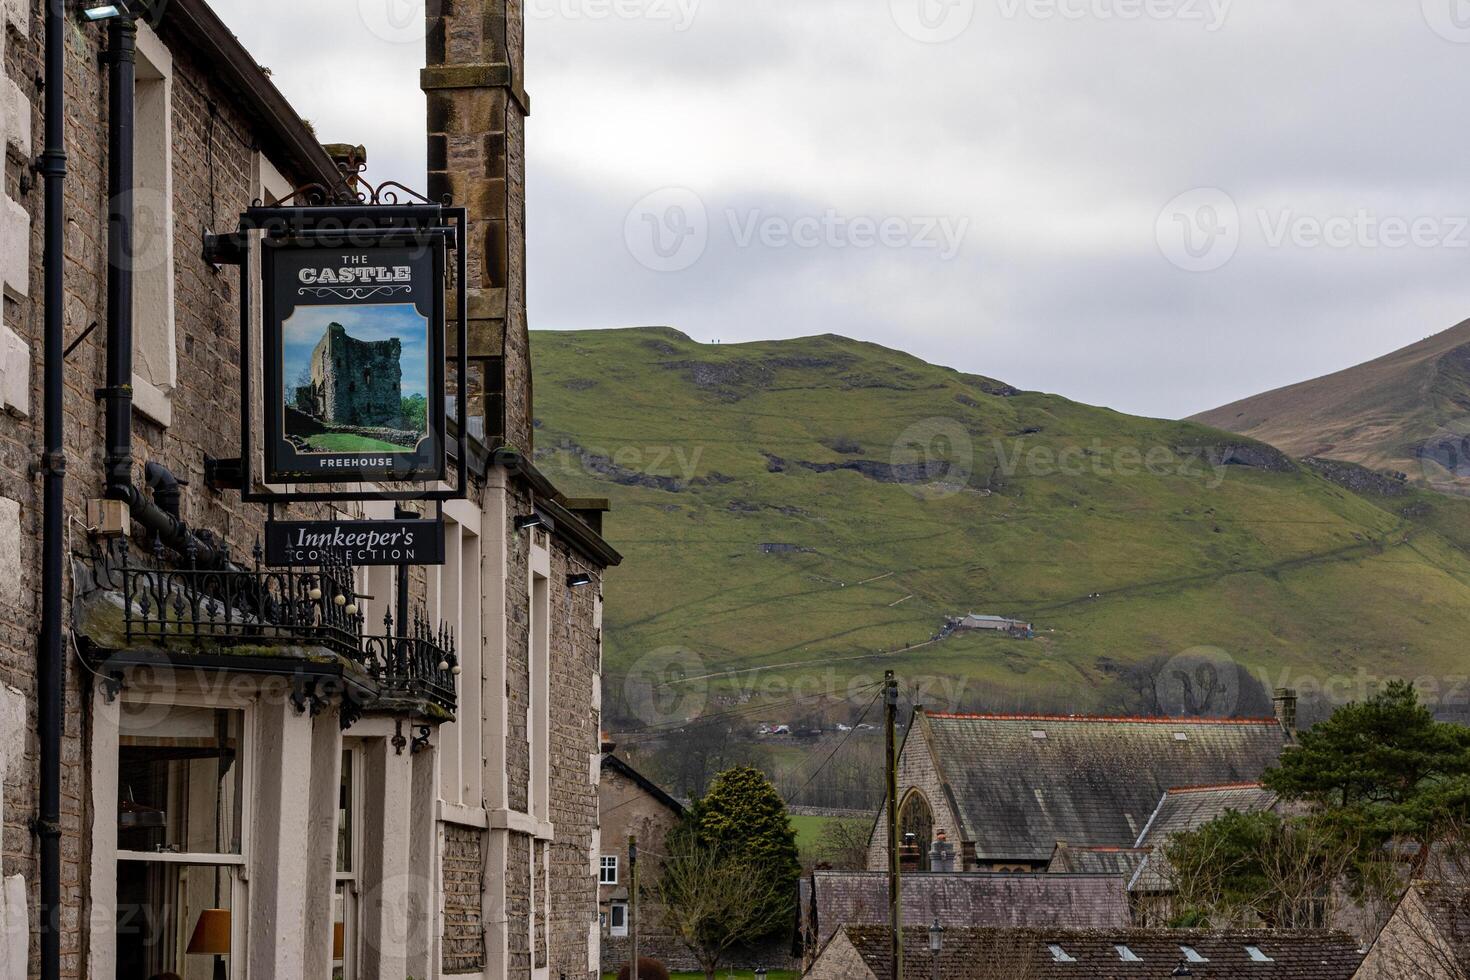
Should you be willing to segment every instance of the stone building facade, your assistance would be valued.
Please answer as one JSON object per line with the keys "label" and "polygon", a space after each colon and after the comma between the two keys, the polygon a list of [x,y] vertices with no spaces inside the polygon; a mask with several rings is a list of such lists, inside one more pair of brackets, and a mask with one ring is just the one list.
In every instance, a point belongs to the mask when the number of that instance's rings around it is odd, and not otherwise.
{"label": "stone building facade", "polygon": [[688,949],[662,924],[661,910],[650,893],[663,856],[667,854],[666,835],[684,818],[684,806],[614,753],[612,744],[605,744],[598,792],[601,812],[598,891],[602,944],[602,971],[614,973],[630,960],[633,886],[629,847],[630,838],[635,839],[640,853],[638,923],[639,956],[655,958],[671,969],[698,970],[698,964]]}
{"label": "stone building facade", "polygon": [[[594,976],[600,960],[597,891],[602,572],[620,559],[601,537],[602,502],[565,499],[529,462],[532,445],[530,363],[524,305],[524,126],[519,5],[488,0],[433,6],[428,69],[431,197],[446,192],[470,210],[471,480],[468,497],[445,505],[446,565],[408,572],[410,602],[456,641],[420,640],[428,666],[405,687],[364,668],[372,653],[278,637],[243,645],[178,637],[180,622],[150,602],[158,636],[132,628],[148,615],[130,587],[159,587],[169,606],[200,600],[199,549],[162,543],[137,523],[139,505],[167,510],[176,490],[177,517],[222,571],[248,579],[266,514],[206,464],[239,449],[242,374],[238,327],[242,290],[261,309],[251,278],[205,260],[199,231],[228,232],[250,201],[283,199],[301,184],[342,185],[336,163],[204,0],[171,0],[157,26],[137,25],[135,248],[126,263],[135,287],[131,449],[135,482],[146,469],[154,494],[120,517],[132,540],[100,535],[117,512],[102,506],[108,307],[108,29],[71,16],[65,25],[67,141],[65,314],[66,646],[60,934],[62,977],[211,976],[375,978]],[[43,195],[29,168],[41,130],[42,0],[3,0],[0,4],[0,140],[6,149],[0,217],[0,409],[0,554],[13,573],[0,577],[0,928],[0,980],[39,975],[36,719],[41,530],[40,484]],[[382,622],[400,585],[395,569],[373,567],[310,582],[340,639]],[[292,505],[291,518],[391,518],[392,504]]]}

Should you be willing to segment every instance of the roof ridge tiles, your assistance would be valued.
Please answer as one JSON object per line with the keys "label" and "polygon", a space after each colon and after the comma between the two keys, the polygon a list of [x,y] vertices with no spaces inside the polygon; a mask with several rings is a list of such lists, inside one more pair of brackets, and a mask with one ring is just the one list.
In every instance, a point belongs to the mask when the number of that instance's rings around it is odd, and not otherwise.
{"label": "roof ridge tiles", "polygon": [[1114,716],[1079,714],[1075,715],[1045,714],[976,713],[938,712],[924,709],[923,713],[927,718],[942,720],[985,720],[1008,721],[1074,722],[1167,724],[1182,725],[1221,725],[1234,726],[1257,725],[1280,725],[1279,719],[1272,717],[1240,718],[1219,718],[1143,716]]}
{"label": "roof ridge tiles", "polygon": [[1238,790],[1265,789],[1265,785],[1259,781],[1255,782],[1224,783],[1220,784],[1205,784],[1194,786],[1183,786],[1170,788],[1165,792],[1170,795]]}

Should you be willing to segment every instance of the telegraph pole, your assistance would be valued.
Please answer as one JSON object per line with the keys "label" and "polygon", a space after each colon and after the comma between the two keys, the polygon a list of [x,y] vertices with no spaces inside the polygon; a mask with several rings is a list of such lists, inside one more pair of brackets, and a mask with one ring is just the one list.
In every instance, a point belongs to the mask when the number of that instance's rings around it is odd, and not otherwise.
{"label": "telegraph pole", "polygon": [[888,822],[888,877],[891,942],[891,980],[899,980],[902,974],[902,948],[900,890],[900,873],[897,802],[897,749],[896,732],[898,701],[898,687],[894,671],[888,670],[885,674],[886,799]]}
{"label": "telegraph pole", "polygon": [[630,887],[629,905],[631,948],[630,962],[631,966],[630,975],[631,980],[639,980],[638,925],[638,881],[636,836],[630,836],[628,840]]}

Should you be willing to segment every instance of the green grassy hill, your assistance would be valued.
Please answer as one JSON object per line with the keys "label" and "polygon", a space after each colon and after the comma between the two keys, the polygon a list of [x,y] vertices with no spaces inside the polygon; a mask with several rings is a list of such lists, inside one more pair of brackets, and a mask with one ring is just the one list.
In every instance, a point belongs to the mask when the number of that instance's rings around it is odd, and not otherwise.
{"label": "green grassy hill", "polygon": [[[671,722],[713,704],[772,703],[880,678],[885,667],[925,684],[922,698],[935,707],[1112,710],[1135,703],[1125,668],[1199,647],[1220,647],[1269,687],[1290,682],[1312,700],[1313,686],[1362,668],[1380,675],[1463,675],[1470,624],[1470,501],[1414,489],[1354,467],[1299,464],[1263,444],[1193,423],[1137,418],[934,366],[899,352],[834,336],[738,345],[701,345],[669,328],[534,334],[538,463],[570,495],[612,498],[606,535],[628,558],[607,583],[608,715]],[[1033,641],[963,633],[934,640],[947,618],[971,612],[1015,616],[1036,624]],[[658,698],[657,720],[633,703],[649,680]]]}

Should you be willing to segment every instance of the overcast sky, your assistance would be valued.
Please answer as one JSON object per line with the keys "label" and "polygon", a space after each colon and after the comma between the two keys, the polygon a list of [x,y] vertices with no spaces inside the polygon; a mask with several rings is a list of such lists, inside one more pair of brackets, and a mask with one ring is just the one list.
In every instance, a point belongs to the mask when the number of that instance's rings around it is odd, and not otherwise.
{"label": "overcast sky", "polygon": [[[527,0],[530,320],[536,330],[668,324],[702,341],[733,342],[834,332],[899,348],[936,362],[1134,413],[1174,417],[1369,359],[1470,318],[1470,132],[1463,94],[1470,79],[1470,3],[1460,0]],[[422,0],[213,0],[217,8],[325,140],[366,143],[375,176],[423,186]]]}

